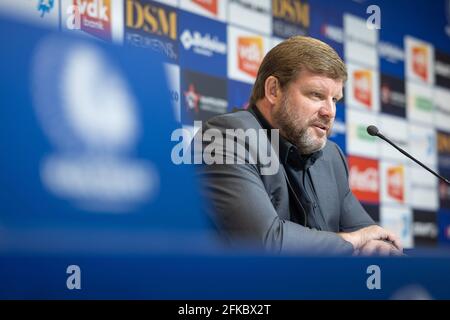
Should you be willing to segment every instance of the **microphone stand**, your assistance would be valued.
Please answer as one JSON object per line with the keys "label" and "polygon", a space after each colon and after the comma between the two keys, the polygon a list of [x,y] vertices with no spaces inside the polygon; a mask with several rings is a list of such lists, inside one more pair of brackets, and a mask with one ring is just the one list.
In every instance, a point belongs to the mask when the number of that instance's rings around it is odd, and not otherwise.
{"label": "microphone stand", "polygon": [[450,185],[450,181],[436,172],[429,168],[421,162],[399,147],[393,143],[383,135],[379,132],[377,132],[373,134],[369,133],[371,135],[375,135],[382,139],[391,145],[403,154],[415,162],[434,175],[449,185]]}

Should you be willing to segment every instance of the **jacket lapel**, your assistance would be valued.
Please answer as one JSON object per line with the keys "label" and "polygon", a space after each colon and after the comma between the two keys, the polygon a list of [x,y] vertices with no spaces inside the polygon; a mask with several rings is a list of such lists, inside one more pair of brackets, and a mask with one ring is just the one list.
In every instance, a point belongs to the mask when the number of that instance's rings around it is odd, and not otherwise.
{"label": "jacket lapel", "polygon": [[307,219],[306,212],[297,195],[289,179],[286,171],[284,167],[284,165],[280,164],[280,170],[281,170],[283,174],[289,190],[289,196],[292,200],[294,203],[297,209],[300,213],[296,216],[301,220],[299,221],[302,225],[307,226]]}
{"label": "jacket lapel", "polygon": [[334,177],[333,173],[330,166],[325,165],[323,158],[320,158],[314,165],[309,168],[311,176],[314,189],[315,189],[318,200],[318,205],[320,209],[321,214],[317,219],[321,226],[322,230],[329,230],[326,214],[336,211],[335,206],[341,205],[335,201],[339,198],[336,193],[336,189]]}

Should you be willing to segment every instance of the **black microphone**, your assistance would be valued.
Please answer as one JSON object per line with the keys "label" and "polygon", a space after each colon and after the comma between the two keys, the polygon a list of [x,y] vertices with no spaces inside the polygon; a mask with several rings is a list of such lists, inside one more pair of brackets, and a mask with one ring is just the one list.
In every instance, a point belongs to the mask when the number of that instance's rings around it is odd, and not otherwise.
{"label": "black microphone", "polygon": [[449,185],[450,185],[450,181],[437,173],[412,156],[408,153],[396,145],[382,134],[381,134],[379,130],[376,126],[372,125],[371,125],[367,127],[367,133],[372,136],[377,136],[387,142],[403,154],[412,160],[434,175],[442,180]]}

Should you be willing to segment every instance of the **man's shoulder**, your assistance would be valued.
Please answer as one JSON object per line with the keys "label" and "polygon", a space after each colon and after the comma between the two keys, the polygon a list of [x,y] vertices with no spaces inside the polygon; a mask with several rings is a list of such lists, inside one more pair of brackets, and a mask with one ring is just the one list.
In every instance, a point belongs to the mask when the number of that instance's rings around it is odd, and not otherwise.
{"label": "man's shoulder", "polygon": [[330,152],[334,153],[341,149],[339,147],[333,140],[328,139],[326,144],[324,148],[323,149],[324,153],[330,153]]}
{"label": "man's shoulder", "polygon": [[234,112],[219,115],[211,118],[207,121],[205,125],[205,129],[215,128],[220,129],[257,129],[261,128],[261,126],[255,117],[252,113],[246,110],[242,110]]}
{"label": "man's shoulder", "polygon": [[326,144],[324,148],[322,149],[323,153],[323,159],[329,161],[342,161],[344,156],[343,152],[339,146],[334,142],[328,139]]}

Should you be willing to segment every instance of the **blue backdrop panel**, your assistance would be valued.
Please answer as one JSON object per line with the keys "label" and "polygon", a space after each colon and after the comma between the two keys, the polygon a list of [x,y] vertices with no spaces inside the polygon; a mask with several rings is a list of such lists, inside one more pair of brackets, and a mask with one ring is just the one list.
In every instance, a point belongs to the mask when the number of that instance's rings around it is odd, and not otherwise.
{"label": "blue backdrop panel", "polygon": [[[69,36],[55,32],[21,25],[0,19],[0,42],[9,44],[2,47],[0,55],[0,117],[2,121],[0,128],[0,225],[10,241],[1,242],[3,247],[33,235],[29,242],[44,241],[49,244],[65,240],[71,232],[83,232],[73,236],[73,242],[78,243],[103,232],[119,231],[132,234],[152,232],[200,233],[210,227],[202,211],[191,167],[174,165],[171,159],[171,132],[178,127],[174,120],[160,58],[152,52],[119,47]],[[40,230],[44,237],[39,237]]]}

